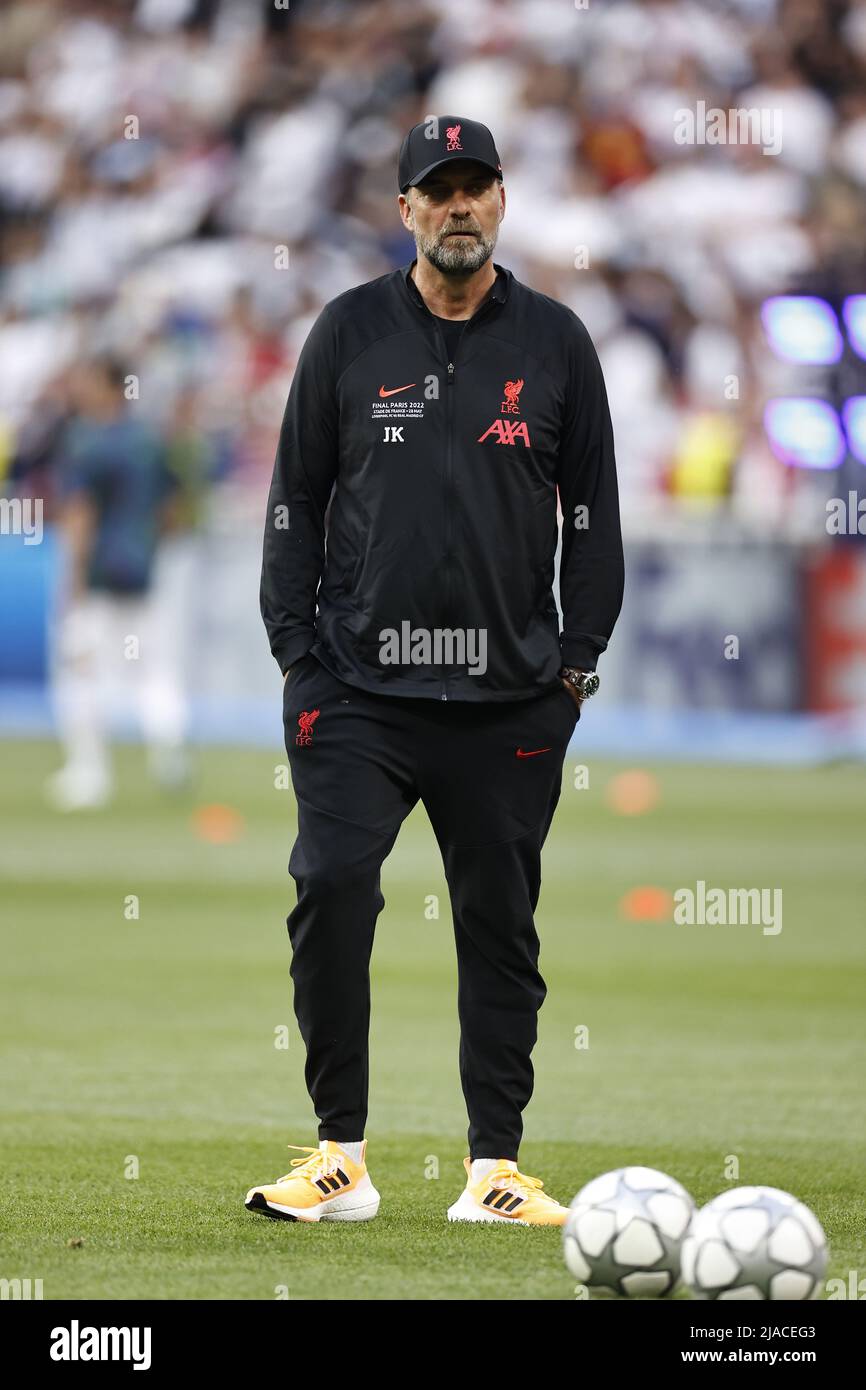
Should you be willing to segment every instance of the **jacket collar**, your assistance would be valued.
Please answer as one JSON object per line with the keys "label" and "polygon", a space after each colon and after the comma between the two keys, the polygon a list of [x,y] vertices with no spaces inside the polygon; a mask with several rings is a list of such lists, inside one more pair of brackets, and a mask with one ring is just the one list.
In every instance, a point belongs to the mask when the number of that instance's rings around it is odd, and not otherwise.
{"label": "jacket collar", "polygon": [[[496,279],[486,300],[481,302],[495,301],[503,304],[507,301],[513,277],[510,270],[494,262],[494,268],[496,272]],[[424,300],[411,276],[411,271],[416,263],[415,259],[401,268],[401,278],[407,290],[414,302],[422,307],[427,308]]]}

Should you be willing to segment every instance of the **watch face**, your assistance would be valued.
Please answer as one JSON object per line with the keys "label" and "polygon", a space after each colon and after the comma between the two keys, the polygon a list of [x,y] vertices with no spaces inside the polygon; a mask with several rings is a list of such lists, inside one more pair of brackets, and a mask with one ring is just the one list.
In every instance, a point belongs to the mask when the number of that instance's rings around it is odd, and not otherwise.
{"label": "watch face", "polygon": [[596,673],[588,673],[581,678],[580,685],[580,690],[584,698],[588,698],[595,694],[599,687],[600,683],[600,679]]}

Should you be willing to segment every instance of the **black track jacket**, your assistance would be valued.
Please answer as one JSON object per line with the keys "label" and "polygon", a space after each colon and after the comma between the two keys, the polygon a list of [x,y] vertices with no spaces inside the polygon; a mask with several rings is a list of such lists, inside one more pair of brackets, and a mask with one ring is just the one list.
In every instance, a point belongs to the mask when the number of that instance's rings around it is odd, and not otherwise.
{"label": "black track jacket", "polygon": [[[343,681],[371,692],[462,701],[508,701],[542,694],[556,685],[562,664],[593,670],[610,637],[623,600],[623,558],[612,429],[600,363],[584,325],[568,307],[523,285],[500,265],[490,294],[465,325],[454,361],[449,363],[441,330],[411,279],[412,263],[333,298],[317,318],[299,358],[282,425],[266,518],[260,603],[273,654],[283,671],[309,651]],[[557,537],[557,488],[563,513],[560,595],[564,626],[561,636],[552,588]]]}

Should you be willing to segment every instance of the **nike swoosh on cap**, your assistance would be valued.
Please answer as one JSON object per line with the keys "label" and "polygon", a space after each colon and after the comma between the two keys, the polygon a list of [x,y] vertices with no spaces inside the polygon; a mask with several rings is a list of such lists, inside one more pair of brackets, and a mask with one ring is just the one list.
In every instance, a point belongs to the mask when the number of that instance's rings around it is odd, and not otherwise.
{"label": "nike swoosh on cap", "polygon": [[410,384],[398,388],[386,389],[383,384],[379,389],[379,397],[384,398],[401,392],[410,389],[416,385],[416,383],[408,383]]}

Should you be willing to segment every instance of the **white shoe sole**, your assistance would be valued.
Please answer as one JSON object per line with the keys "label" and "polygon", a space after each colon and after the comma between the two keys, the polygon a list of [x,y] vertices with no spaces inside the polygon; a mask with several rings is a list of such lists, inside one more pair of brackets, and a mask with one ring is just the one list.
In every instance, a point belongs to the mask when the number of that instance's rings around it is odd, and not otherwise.
{"label": "white shoe sole", "polygon": [[365,1221],[373,1219],[378,1212],[381,1197],[366,1174],[356,1189],[349,1193],[338,1195],[324,1201],[314,1208],[296,1208],[267,1200],[259,1189],[251,1189],[244,1202],[247,1210],[284,1220],[311,1223],[322,1221]]}
{"label": "white shoe sole", "polygon": [[461,1196],[447,1211],[447,1218],[449,1222],[466,1222],[488,1224],[502,1224],[528,1226],[532,1224],[515,1217],[507,1217],[482,1206],[472,1197],[468,1189],[465,1189]]}

